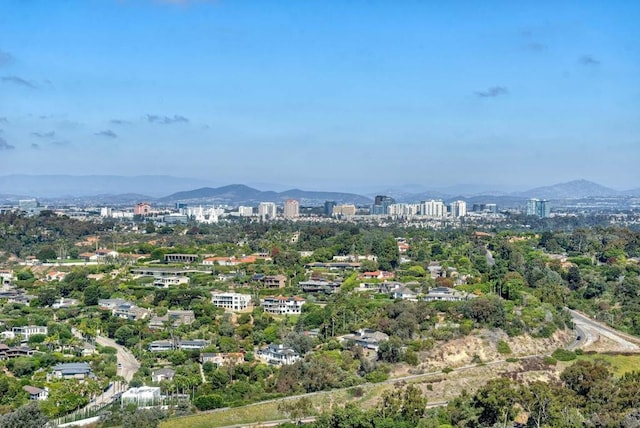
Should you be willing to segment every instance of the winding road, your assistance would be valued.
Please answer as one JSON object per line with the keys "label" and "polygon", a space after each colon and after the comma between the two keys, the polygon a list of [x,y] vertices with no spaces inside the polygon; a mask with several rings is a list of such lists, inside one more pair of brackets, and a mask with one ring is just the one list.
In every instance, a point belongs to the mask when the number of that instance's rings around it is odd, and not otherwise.
{"label": "winding road", "polygon": [[116,355],[118,363],[118,374],[124,378],[126,382],[130,382],[140,367],[140,363],[136,359],[134,355],[126,348],[118,344],[113,340],[109,338],[101,336],[96,336],[96,342],[102,346],[107,346],[115,348],[117,351]]}
{"label": "winding road", "polygon": [[572,349],[588,347],[597,341],[602,337],[614,342],[620,351],[629,352],[640,352],[640,338],[623,333],[596,321],[575,310],[568,309],[574,323],[576,334],[576,338],[572,343],[568,345],[567,349]]}

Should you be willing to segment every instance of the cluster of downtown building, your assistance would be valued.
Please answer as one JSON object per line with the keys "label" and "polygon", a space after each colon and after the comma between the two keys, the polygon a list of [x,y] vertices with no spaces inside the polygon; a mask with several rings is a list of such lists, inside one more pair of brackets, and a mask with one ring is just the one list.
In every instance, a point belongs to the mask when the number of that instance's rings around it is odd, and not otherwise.
{"label": "cluster of downtown building", "polygon": [[143,202],[136,205],[132,211],[119,211],[107,207],[101,208],[100,213],[102,217],[125,218],[143,217],[148,218],[155,218],[167,224],[176,224],[194,221],[201,223],[215,223],[224,218],[245,218],[260,221],[266,221],[282,219],[289,220],[317,218],[344,219],[350,219],[358,217],[425,218],[443,219],[448,218],[459,218],[467,216],[471,212],[477,215],[485,214],[492,215],[498,214],[497,204],[473,204],[470,208],[464,200],[458,200],[447,203],[441,200],[428,200],[417,203],[397,203],[392,197],[379,195],[371,206],[357,206],[353,204],[338,203],[334,201],[326,201],[322,207],[304,207],[301,211],[301,205],[299,201],[294,199],[288,199],[282,205],[275,202],[260,202],[255,206],[242,205],[232,208],[192,206],[182,203],[176,203],[171,212],[167,212],[167,208],[153,208],[150,203]]}
{"label": "cluster of downtown building", "polygon": [[[458,219],[469,216],[499,216],[498,206],[493,203],[476,203],[469,205],[465,200],[456,200],[446,203],[442,200],[432,199],[414,203],[399,203],[391,196],[377,195],[372,205],[364,206],[351,203],[339,203],[335,201],[325,201],[323,206],[302,207],[297,199],[288,199],[282,204],[266,201],[252,205],[228,206],[214,206],[190,205],[186,203],[177,203],[171,207],[163,206],[154,207],[148,202],[139,202],[132,208],[99,207],[99,217],[128,220],[144,218],[167,224],[184,224],[194,221],[198,223],[218,223],[220,219],[244,218],[256,221],[266,221],[282,219],[288,220],[322,218],[343,220],[369,218],[414,219]],[[547,200],[531,199],[527,201],[525,215],[541,218],[550,217],[550,205]],[[36,199],[19,200],[18,210],[28,215],[37,215],[44,209]],[[88,212],[84,211],[78,214],[83,216]]]}

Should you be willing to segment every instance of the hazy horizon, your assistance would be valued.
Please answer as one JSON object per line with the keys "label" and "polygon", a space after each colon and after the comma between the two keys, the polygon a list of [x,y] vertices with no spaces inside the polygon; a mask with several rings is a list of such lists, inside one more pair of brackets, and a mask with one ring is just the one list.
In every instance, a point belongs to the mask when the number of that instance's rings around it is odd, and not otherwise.
{"label": "hazy horizon", "polygon": [[640,20],[640,4],[627,2],[519,3],[498,2],[452,3],[360,1],[344,2],[277,2],[265,7],[264,3],[194,0],[116,0],[59,2],[10,0],[0,3],[0,14],[5,17],[0,39],[0,174],[166,175],[211,181],[211,185],[268,183],[284,188],[368,192],[412,185],[435,189],[467,184],[509,192],[584,178],[618,190],[640,187],[637,162],[640,157],[640,42],[636,25]]}

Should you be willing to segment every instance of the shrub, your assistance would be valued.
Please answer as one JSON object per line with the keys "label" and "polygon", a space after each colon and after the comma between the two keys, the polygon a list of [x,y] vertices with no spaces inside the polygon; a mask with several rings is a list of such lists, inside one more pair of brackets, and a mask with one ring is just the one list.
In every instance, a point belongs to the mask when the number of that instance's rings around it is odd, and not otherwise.
{"label": "shrub", "polygon": [[576,359],[576,353],[572,351],[567,350],[560,348],[559,348],[554,351],[552,355],[556,360],[563,361],[571,361]]}
{"label": "shrub", "polygon": [[224,406],[224,402],[222,397],[217,394],[212,394],[208,395],[198,396],[194,401],[194,405],[201,411],[214,409],[219,408]]}
{"label": "shrub", "polygon": [[557,361],[554,357],[550,356],[546,356],[543,358],[543,362],[547,365],[556,365]]}
{"label": "shrub", "polygon": [[510,363],[514,363],[519,361],[519,359],[518,358],[510,357],[511,358],[507,358],[506,361]]}
{"label": "shrub", "polygon": [[511,354],[512,352],[508,343],[503,340],[499,340],[497,343],[497,352],[501,354]]}
{"label": "shrub", "polygon": [[369,382],[373,383],[377,383],[385,381],[388,379],[389,375],[386,371],[379,368],[376,368],[375,370],[369,373],[365,376],[365,379]]}
{"label": "shrub", "polygon": [[454,369],[450,367],[446,367],[442,369],[442,372],[445,374],[447,374],[454,371]]}

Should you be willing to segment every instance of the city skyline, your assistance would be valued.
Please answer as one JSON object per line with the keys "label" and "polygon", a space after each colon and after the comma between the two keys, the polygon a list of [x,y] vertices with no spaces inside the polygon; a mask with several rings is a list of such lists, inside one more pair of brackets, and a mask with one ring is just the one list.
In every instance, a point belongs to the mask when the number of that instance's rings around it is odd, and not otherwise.
{"label": "city skyline", "polygon": [[517,3],[439,4],[375,2],[279,2],[266,9],[259,2],[120,0],[55,2],[10,0],[0,4],[0,14],[6,17],[0,37],[0,156],[4,174],[59,174],[170,175],[211,180],[212,184],[275,183],[313,190],[329,188],[355,190],[351,183],[362,182],[370,189],[419,184],[430,189],[465,183],[508,186],[513,190],[585,178],[619,190],[638,187],[640,175],[634,165],[640,157],[640,122],[640,43],[636,36],[640,5],[619,2]]}

